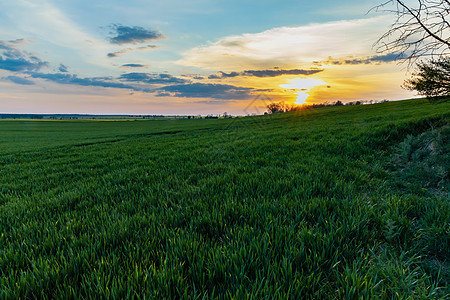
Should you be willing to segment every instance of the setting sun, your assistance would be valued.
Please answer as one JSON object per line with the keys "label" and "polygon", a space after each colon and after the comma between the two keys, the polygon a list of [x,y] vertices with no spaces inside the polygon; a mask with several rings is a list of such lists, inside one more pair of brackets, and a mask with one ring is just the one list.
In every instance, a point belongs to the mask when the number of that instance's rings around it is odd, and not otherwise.
{"label": "setting sun", "polygon": [[297,99],[295,103],[296,104],[300,105],[305,104],[306,104],[306,101],[309,96],[309,94],[307,94],[307,93],[303,91],[299,91],[298,93],[297,91]]}
{"label": "setting sun", "polygon": [[308,100],[309,95],[307,92],[312,88],[316,86],[325,85],[326,83],[322,80],[317,79],[301,78],[295,78],[297,79],[292,79],[289,84],[284,84],[280,85],[280,87],[291,90],[295,91],[297,95],[296,104],[301,105],[307,103],[307,98]]}

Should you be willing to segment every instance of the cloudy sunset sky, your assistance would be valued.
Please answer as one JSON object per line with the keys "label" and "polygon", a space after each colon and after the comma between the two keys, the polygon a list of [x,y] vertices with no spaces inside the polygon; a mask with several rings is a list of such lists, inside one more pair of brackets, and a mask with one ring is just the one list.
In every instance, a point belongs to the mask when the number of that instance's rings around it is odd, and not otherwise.
{"label": "cloudy sunset sky", "polygon": [[111,0],[13,0],[0,3],[0,113],[82,113],[105,114],[217,114],[221,113],[242,114],[262,111],[266,101],[297,103],[315,103],[337,101],[404,99],[415,95],[399,87],[407,76],[406,66],[395,62],[397,53],[377,53],[372,44],[389,28],[393,16],[368,11],[381,2],[374,0],[308,1],[276,0],[196,0],[186,1],[176,0],[156,1],[134,0],[123,1]]}

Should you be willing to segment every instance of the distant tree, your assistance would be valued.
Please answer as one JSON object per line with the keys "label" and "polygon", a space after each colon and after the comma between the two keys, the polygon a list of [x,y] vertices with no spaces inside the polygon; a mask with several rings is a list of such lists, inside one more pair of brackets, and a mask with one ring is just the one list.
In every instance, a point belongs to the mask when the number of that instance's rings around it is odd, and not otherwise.
{"label": "distant tree", "polygon": [[280,102],[278,103],[271,103],[267,105],[268,112],[272,114],[275,113],[285,112],[285,106],[284,102]]}
{"label": "distant tree", "polygon": [[302,109],[305,109],[307,105],[303,104],[304,105],[299,105],[293,104],[291,105],[286,105],[285,110],[286,111],[298,111]]}
{"label": "distant tree", "polygon": [[357,105],[361,105],[361,101],[355,101],[353,102],[348,102],[344,105],[348,106]]}
{"label": "distant tree", "polygon": [[426,62],[419,62],[417,65],[417,70],[413,74],[412,78],[405,81],[403,87],[409,90],[415,90],[420,95],[426,96],[431,101],[433,101],[433,97],[446,96],[450,95],[450,57],[443,57],[438,59],[433,59]]}
{"label": "distant tree", "polygon": [[306,106],[302,105],[302,106],[294,104],[287,104],[284,102],[279,102],[277,103],[270,103],[270,104],[266,106],[269,114],[270,113],[273,114],[273,113],[277,113],[293,111],[301,110],[306,108]]}
{"label": "distant tree", "polygon": [[345,105],[341,102],[343,101],[338,100],[339,101],[335,102],[334,106],[342,106]]}
{"label": "distant tree", "polygon": [[396,18],[394,22],[390,28],[377,42],[379,52],[392,53],[397,53],[400,58],[407,59],[410,65],[416,62],[418,58],[428,57],[435,58],[444,55],[450,54],[450,0],[418,0],[414,1],[396,0],[389,0],[375,7],[374,10],[386,12],[394,14]]}

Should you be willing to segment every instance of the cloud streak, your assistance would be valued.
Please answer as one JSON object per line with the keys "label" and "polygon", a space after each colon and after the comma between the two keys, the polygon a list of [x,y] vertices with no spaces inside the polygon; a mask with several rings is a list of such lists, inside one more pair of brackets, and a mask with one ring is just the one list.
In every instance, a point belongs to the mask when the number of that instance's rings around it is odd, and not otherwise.
{"label": "cloud streak", "polygon": [[32,85],[36,84],[32,81],[22,77],[16,76],[10,76],[2,78],[5,79],[17,84],[22,85]]}
{"label": "cloud streak", "polygon": [[254,90],[252,88],[240,87],[235,86],[231,85],[215,84],[194,83],[190,84],[178,85],[167,86],[160,88],[156,90],[157,94],[155,95],[160,97],[167,96],[187,98],[209,98],[223,100],[247,100],[255,96],[250,93]]}
{"label": "cloud streak", "polygon": [[149,66],[147,65],[137,64],[131,63],[129,64],[123,64],[122,67],[133,68],[146,68]]}
{"label": "cloud streak", "polygon": [[318,62],[313,63],[320,66],[323,65],[355,65],[370,64],[377,63],[375,64],[384,63],[388,63],[396,61],[404,58],[404,55],[395,53],[388,53],[390,54],[372,56],[364,58],[356,58],[350,57],[346,58],[334,59],[330,57],[326,60]]}
{"label": "cloud streak", "polygon": [[27,52],[17,49],[16,46],[19,43],[14,43],[4,41],[0,41],[0,69],[15,72],[24,72],[37,71],[44,67],[49,66],[48,62],[43,61],[39,58]]}
{"label": "cloud streak", "polygon": [[127,53],[129,53],[135,50],[132,48],[126,48],[128,49],[119,50],[121,51],[112,52],[108,53],[107,56],[109,58],[115,58]]}
{"label": "cloud streak", "polygon": [[[252,88],[240,87],[232,85],[201,83],[191,83],[183,79],[178,78],[169,74],[128,73],[122,75],[118,78],[104,77],[82,78],[75,75],[59,73],[32,73],[31,78],[41,79],[60,84],[97,87],[110,88],[125,89],[147,93],[153,93],[158,97],[202,98],[224,100],[246,100],[254,97],[252,92],[256,91]],[[29,82],[25,79],[20,77],[6,78],[20,84],[31,84],[32,81]],[[165,84],[161,87],[153,88],[144,84]]]}
{"label": "cloud streak", "polygon": [[47,74],[41,73],[32,73],[31,76],[33,78],[43,79],[60,84],[76,85],[83,86],[88,86],[110,88],[128,89],[131,90],[149,92],[150,90],[119,82],[114,81],[113,78],[95,78],[97,77],[89,78],[81,78],[76,75],[57,73],[51,73]]}
{"label": "cloud streak", "polygon": [[208,76],[209,79],[215,79],[232,78],[240,76],[255,77],[263,78],[272,77],[276,77],[286,75],[302,75],[306,76],[316,74],[323,71],[323,70],[316,69],[318,70],[293,69],[289,70],[248,70],[241,72],[232,72],[228,73],[220,71],[216,74]]}
{"label": "cloud streak", "polygon": [[173,76],[169,74],[164,74],[166,73],[158,74],[142,73],[132,72],[134,73],[129,73],[123,74],[118,78],[125,81],[134,82],[144,83],[151,84],[180,84],[187,83],[188,81],[184,79]]}
{"label": "cloud streak", "polygon": [[166,38],[161,32],[153,30],[146,29],[142,27],[136,26],[126,26],[118,24],[112,24],[111,27],[115,36],[109,39],[111,43],[120,45],[129,44],[135,44],[142,43],[150,41],[162,39]]}
{"label": "cloud streak", "polygon": [[115,58],[121,56],[121,55],[136,51],[148,51],[159,47],[155,45],[146,45],[148,46],[144,46],[136,48],[128,48],[120,50],[115,52],[111,52],[107,54],[107,57],[111,58]]}
{"label": "cloud streak", "polygon": [[68,67],[63,64],[60,64],[59,68],[57,69],[61,72],[66,73],[68,72]]}

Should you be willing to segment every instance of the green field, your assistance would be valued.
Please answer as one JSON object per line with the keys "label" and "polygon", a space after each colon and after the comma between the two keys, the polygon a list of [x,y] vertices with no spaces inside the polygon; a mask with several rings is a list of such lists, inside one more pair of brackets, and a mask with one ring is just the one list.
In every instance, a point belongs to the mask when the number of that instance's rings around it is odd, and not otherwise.
{"label": "green field", "polygon": [[84,121],[0,121],[0,298],[215,298],[285,298],[298,299],[444,298],[450,297],[450,212],[449,188],[450,103],[430,104],[423,99],[370,105],[331,107],[265,116],[212,120]]}

